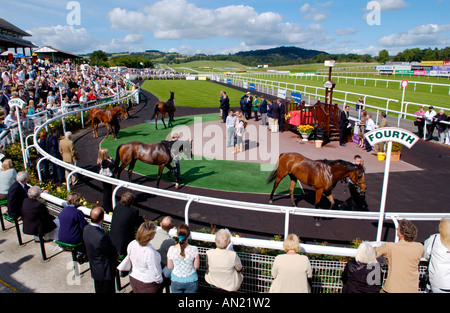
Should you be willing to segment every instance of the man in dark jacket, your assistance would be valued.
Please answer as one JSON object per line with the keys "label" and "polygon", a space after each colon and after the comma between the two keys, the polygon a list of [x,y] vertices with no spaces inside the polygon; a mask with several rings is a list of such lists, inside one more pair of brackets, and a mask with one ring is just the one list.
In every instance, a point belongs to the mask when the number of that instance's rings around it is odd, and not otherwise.
{"label": "man in dark jacket", "polygon": [[342,112],[341,112],[339,124],[339,128],[340,144],[341,146],[345,146],[345,144],[347,140],[347,133],[348,135],[347,129],[349,122],[349,107],[348,104]]}
{"label": "man in dark jacket", "polygon": [[[62,157],[60,153],[59,146],[59,131],[55,128],[53,129],[52,129],[50,134],[48,137],[46,142],[47,146],[47,150],[46,150],[50,155],[59,159],[62,160]],[[64,182],[64,170],[60,168],[57,164],[53,163],[52,164],[53,180],[56,184],[56,182],[60,182],[60,183]]]}
{"label": "man in dark jacket", "polygon": [[33,186],[28,190],[29,197],[23,200],[22,210],[23,230],[24,234],[32,235],[36,236],[34,240],[39,240],[39,235],[43,236],[45,240],[53,240],[57,238],[55,232],[54,232],[57,227],[54,221],[55,217],[50,214],[45,204],[39,200],[41,193],[41,189],[37,186]]}
{"label": "man in dark jacket", "polygon": [[221,97],[219,101],[220,101],[220,107],[222,114],[223,123],[226,123],[226,118],[227,118],[230,107],[229,103],[229,99],[225,91],[221,91]]}
{"label": "man in dark jacket", "polygon": [[139,215],[139,210],[135,208],[131,207],[132,203],[134,199],[133,195],[129,192],[125,192],[122,196],[119,204],[116,205],[111,223],[111,226],[109,235],[115,247],[120,255],[127,255],[127,247],[130,242],[135,239],[135,234],[140,225],[144,222],[144,218]]}
{"label": "man in dark jacket", "polygon": [[8,215],[15,220],[21,220],[22,214],[22,207],[24,199],[28,198],[28,188],[27,183],[29,177],[27,171],[22,171],[17,174],[16,179],[17,181],[11,185],[7,195],[7,201]]}
{"label": "man in dark jacket", "polygon": [[0,97],[0,105],[4,110],[4,117],[5,117],[9,114],[10,108],[9,103],[10,97],[8,94],[8,90],[5,86],[2,92],[2,94]]}
{"label": "man in dark jacket", "polygon": [[92,278],[94,279],[94,287],[96,293],[115,293],[115,278],[118,255],[117,251],[112,243],[110,238],[103,230],[101,225],[104,219],[104,210],[100,207],[96,207],[90,212],[91,223],[84,228],[83,235],[83,239],[85,243],[91,271]]}
{"label": "man in dark jacket", "polygon": [[279,130],[279,126],[280,110],[279,103],[281,102],[280,100],[276,100],[275,102],[274,100],[271,106],[269,104],[269,107],[268,112],[270,116],[269,125],[271,132],[277,133]]}

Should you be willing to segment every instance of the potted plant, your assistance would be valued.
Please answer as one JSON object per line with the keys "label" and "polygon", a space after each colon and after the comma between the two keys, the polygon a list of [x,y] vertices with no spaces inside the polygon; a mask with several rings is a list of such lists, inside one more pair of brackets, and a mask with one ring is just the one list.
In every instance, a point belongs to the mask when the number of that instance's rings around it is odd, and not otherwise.
{"label": "potted plant", "polygon": [[302,140],[304,141],[308,141],[308,138],[311,134],[314,129],[314,127],[310,125],[299,125],[297,128],[298,131],[301,135],[303,139]]}
{"label": "potted plant", "polygon": [[397,142],[392,142],[391,159],[391,161],[400,161],[401,154],[402,144],[401,144]]}

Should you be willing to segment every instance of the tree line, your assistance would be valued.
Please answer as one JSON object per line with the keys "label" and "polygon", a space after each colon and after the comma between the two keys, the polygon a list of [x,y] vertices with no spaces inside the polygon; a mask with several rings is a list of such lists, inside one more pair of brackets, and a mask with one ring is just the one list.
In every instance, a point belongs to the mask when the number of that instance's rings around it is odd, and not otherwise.
{"label": "tree line", "polygon": [[167,64],[177,64],[195,61],[225,61],[236,62],[251,67],[255,67],[259,65],[279,66],[288,65],[322,63],[326,60],[334,60],[339,63],[365,63],[376,62],[384,64],[389,61],[397,62],[445,61],[450,60],[450,46],[442,49],[434,48],[421,49],[417,48],[407,49],[394,55],[389,55],[388,51],[384,49],[379,52],[378,56],[373,57],[368,54],[361,55],[352,53],[348,54],[330,54],[322,51],[310,50],[294,47],[280,47],[271,49],[248,51],[225,55],[213,55],[199,54],[187,56],[176,53],[166,53],[152,50],[140,53],[136,53],[120,55],[109,55],[103,51],[94,51],[89,57],[90,65],[107,66],[125,66],[131,68],[153,68],[155,62]]}

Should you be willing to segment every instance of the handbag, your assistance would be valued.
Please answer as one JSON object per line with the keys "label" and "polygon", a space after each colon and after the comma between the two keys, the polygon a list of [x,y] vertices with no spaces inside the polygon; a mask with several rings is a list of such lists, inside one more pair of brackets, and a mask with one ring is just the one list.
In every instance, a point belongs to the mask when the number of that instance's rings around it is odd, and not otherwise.
{"label": "handbag", "polygon": [[438,235],[435,235],[432,245],[430,253],[430,257],[427,263],[427,269],[425,273],[419,278],[419,286],[421,290],[424,290],[429,293],[431,289],[430,285],[429,276],[429,265],[431,260],[433,248],[434,246],[435,240],[437,236]]}
{"label": "handbag", "polygon": [[113,174],[110,168],[108,167],[104,168],[101,168],[99,172],[99,174],[110,177],[114,175]]}
{"label": "handbag", "polygon": [[118,270],[122,272],[129,272],[131,270],[132,266],[131,260],[130,259],[128,255],[121,261],[121,262],[117,267]]}

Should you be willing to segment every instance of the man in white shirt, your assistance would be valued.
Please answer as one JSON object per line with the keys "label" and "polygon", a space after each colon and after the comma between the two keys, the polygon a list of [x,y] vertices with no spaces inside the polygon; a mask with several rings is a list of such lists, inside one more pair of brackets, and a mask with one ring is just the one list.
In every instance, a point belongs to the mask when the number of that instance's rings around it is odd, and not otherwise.
{"label": "man in white shirt", "polygon": [[432,139],[435,126],[434,119],[434,118],[436,115],[437,114],[433,107],[434,106],[429,106],[429,109],[424,115],[426,130],[426,141],[428,141]]}
{"label": "man in white shirt", "polygon": [[[372,130],[376,129],[376,125],[375,125],[374,121],[373,121],[370,113],[367,113],[367,118],[365,126],[365,133],[372,131]],[[368,152],[372,151],[372,148],[369,142],[365,139],[366,141],[366,145],[365,143],[366,149],[364,149]]]}

